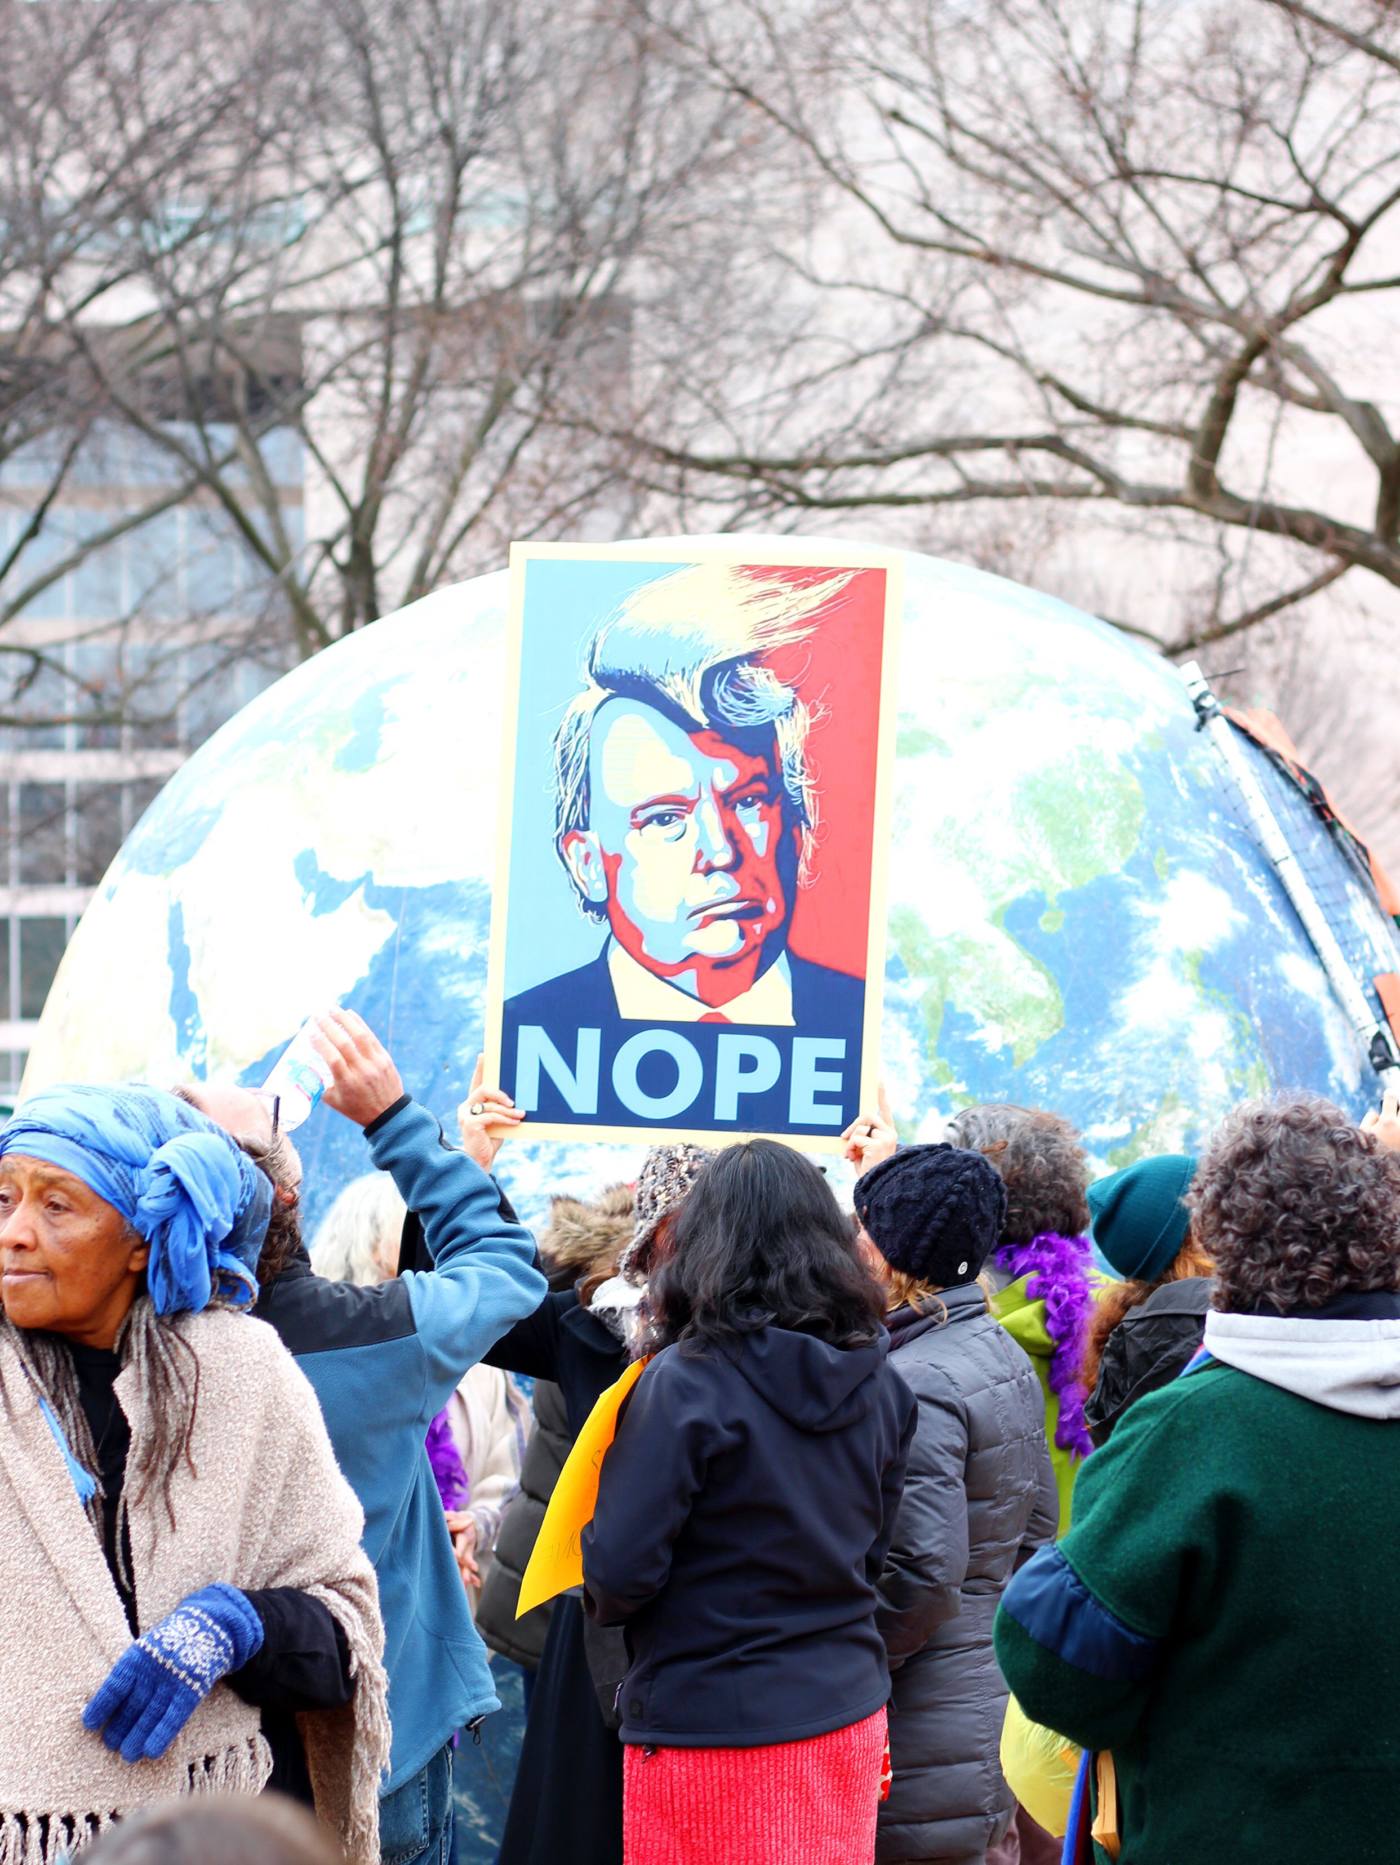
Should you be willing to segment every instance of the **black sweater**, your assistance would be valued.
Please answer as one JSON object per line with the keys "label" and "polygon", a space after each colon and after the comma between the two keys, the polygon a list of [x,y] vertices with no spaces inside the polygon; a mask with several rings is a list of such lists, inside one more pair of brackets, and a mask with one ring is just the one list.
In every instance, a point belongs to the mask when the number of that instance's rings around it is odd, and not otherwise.
{"label": "black sweater", "polygon": [[[349,1648],[337,1620],[321,1602],[296,1588],[250,1590],[245,1594],[261,1619],[265,1638],[257,1655],[225,1680],[244,1701],[261,1711],[263,1732],[274,1757],[269,1786],[310,1805],[313,1799],[304,1750],[295,1721],[296,1713],[348,1704],[353,1694]],[[122,1366],[117,1353],[66,1342],[77,1376],[80,1401],[91,1432],[103,1491],[103,1549],[134,1637],[140,1632],[133,1593],[122,1577],[131,1562],[117,1560],[119,1508],[130,1447],[130,1426],[113,1389]]]}
{"label": "black sweater", "polygon": [[575,1289],[548,1294],[535,1312],[516,1324],[482,1357],[485,1363],[513,1373],[557,1382],[563,1394],[570,1443],[579,1434],[600,1394],[624,1373],[631,1357],[624,1345],[602,1320],[580,1305]]}

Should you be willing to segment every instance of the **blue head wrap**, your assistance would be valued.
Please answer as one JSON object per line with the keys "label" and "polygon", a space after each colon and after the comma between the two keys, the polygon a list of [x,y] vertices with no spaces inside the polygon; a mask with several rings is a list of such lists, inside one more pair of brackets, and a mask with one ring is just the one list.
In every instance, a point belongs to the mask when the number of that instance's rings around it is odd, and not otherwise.
{"label": "blue head wrap", "polygon": [[161,1315],[204,1309],[216,1294],[245,1306],[257,1296],[256,1268],[272,1209],[272,1183],[222,1128],[169,1093],[149,1087],[72,1085],[51,1088],[24,1101],[0,1132],[0,1156],[18,1154],[36,1158],[73,1174],[120,1214],[150,1246],[146,1283],[154,1306]]}

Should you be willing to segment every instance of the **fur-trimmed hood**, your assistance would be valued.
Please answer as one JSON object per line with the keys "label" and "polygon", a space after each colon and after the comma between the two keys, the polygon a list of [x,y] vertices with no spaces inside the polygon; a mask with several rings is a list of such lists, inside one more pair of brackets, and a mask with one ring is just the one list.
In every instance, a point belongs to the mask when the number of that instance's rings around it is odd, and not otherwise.
{"label": "fur-trimmed hood", "polygon": [[595,1201],[586,1202],[563,1195],[553,1197],[548,1223],[538,1238],[540,1251],[551,1271],[570,1270],[578,1273],[614,1268],[623,1248],[631,1241],[634,1225],[635,1189],[626,1183],[609,1187]]}

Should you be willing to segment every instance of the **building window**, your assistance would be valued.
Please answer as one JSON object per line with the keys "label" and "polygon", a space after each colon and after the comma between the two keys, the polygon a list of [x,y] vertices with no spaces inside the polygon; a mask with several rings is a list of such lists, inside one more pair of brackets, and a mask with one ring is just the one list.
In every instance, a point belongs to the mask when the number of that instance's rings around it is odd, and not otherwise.
{"label": "building window", "polygon": [[[16,651],[5,658],[0,705],[5,711],[22,716],[27,713],[62,717],[69,713],[73,704],[73,692],[61,665],[61,650],[49,650],[47,658],[34,662],[18,643]],[[8,748],[64,749],[68,730],[63,724],[48,723],[41,726],[23,726],[7,733]]]}
{"label": "building window", "polygon": [[77,726],[73,733],[77,749],[114,749],[120,747],[122,740],[123,683],[118,648],[114,642],[76,643],[71,650],[71,662],[74,678],[74,712],[80,716],[89,715],[91,722]]}
{"label": "building window", "polygon": [[74,848],[74,879],[79,886],[92,887],[98,885],[120,849],[125,833],[122,805],[122,786],[110,783],[80,783],[75,784],[72,817]]}
{"label": "building window", "polygon": [[18,883],[46,886],[65,884],[68,878],[66,785],[60,783],[21,783],[18,787]]}
{"label": "building window", "polygon": [[125,786],[126,812],[126,833],[130,833],[165,786],[165,779],[136,780]]}
{"label": "building window", "polygon": [[37,1019],[41,1014],[69,935],[70,921],[61,917],[27,917],[14,922],[19,938],[19,1016],[23,1019]]}
{"label": "building window", "polygon": [[[0,1049],[0,1101],[15,1095],[26,1060],[27,1025],[39,1017],[76,921],[140,818],[182,759],[286,668],[277,637],[287,604],[280,585],[218,505],[198,495],[140,522],[69,566],[15,615],[9,653],[0,669],[0,712],[37,723],[0,727],[0,882],[11,894],[0,916],[0,1018],[14,1047]],[[11,579],[16,595],[150,502],[152,494],[180,482],[175,453],[129,429],[99,423],[87,432],[37,535],[27,542]],[[180,424],[176,438],[227,452],[237,437],[232,421],[270,422],[300,401],[300,320],[289,318],[258,326],[252,364],[222,367],[213,356],[188,379],[173,367],[142,382],[157,420]],[[15,542],[53,480],[70,437],[54,431],[0,460],[0,555]],[[278,500],[282,530],[293,553],[303,548],[303,449],[294,430],[267,427],[255,439]]]}

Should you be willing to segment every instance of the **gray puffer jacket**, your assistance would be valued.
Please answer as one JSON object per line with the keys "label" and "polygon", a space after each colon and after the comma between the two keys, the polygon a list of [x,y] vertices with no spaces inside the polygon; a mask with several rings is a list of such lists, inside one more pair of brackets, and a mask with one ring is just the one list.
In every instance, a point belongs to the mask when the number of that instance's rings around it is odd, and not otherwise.
{"label": "gray puffer jacket", "polygon": [[1006,1830],[1014,1804],[999,1767],[1000,1736],[1008,1694],[993,1653],[992,1624],[1002,1590],[1014,1570],[1056,1532],[1059,1505],[1045,1437],[1043,1394],[1029,1358],[987,1311],[982,1290],[975,1284],[948,1290],[930,1315],[905,1308],[889,1317],[893,1366],[918,1398],[918,1419],[900,1511],[881,1584],[880,1622],[893,1672],[890,1733],[894,1780],[890,1799],[879,1808],[878,1865],[921,1861],[978,1861]]}

